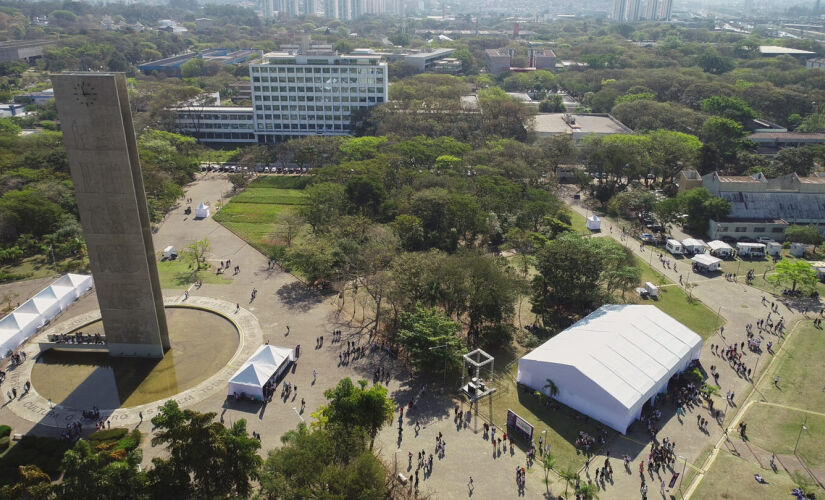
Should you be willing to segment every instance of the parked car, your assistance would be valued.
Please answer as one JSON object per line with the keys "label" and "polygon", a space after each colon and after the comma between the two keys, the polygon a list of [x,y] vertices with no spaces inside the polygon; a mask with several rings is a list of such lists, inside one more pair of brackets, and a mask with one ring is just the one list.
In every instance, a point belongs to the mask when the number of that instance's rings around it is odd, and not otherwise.
{"label": "parked car", "polygon": [[641,233],[639,239],[644,243],[649,243],[651,244],[655,242],[655,239],[653,235],[649,233]]}
{"label": "parked car", "polygon": [[264,173],[270,173],[270,169],[267,165],[267,167],[264,167]]}
{"label": "parked car", "polygon": [[767,243],[775,241],[770,237],[768,236],[759,236],[756,240],[760,243]]}

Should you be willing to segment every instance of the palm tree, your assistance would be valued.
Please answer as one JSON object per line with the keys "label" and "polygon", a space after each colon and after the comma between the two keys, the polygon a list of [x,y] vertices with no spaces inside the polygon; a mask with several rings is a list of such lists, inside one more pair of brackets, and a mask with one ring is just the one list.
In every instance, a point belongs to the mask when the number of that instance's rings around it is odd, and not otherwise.
{"label": "palm tree", "polygon": [[597,488],[594,484],[590,483],[581,483],[576,491],[576,493],[584,500],[598,500]]}
{"label": "palm tree", "polygon": [[579,478],[579,474],[571,469],[567,469],[567,470],[559,473],[560,477],[564,480],[566,484],[564,497],[566,498],[568,490],[570,483],[575,482]]}
{"label": "palm tree", "polygon": [[552,469],[556,462],[556,458],[549,453],[545,455],[542,463],[544,468],[545,474],[545,483],[549,492],[549,479],[548,475],[550,470]]}
{"label": "palm tree", "polygon": [[543,387],[543,389],[547,389],[547,392],[550,398],[553,399],[558,395],[559,391],[558,386],[549,378],[545,380],[547,382]]}

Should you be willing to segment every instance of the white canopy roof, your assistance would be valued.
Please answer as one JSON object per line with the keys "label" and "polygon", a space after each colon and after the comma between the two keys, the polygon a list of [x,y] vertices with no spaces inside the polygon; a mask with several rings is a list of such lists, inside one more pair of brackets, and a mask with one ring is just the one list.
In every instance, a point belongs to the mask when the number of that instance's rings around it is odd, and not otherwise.
{"label": "white canopy roof", "polygon": [[4,356],[9,350],[13,350],[30,337],[41,327],[47,323],[72,302],[78,298],[92,286],[92,277],[87,275],[67,274],[57,280],[21,305],[10,314],[0,321],[0,356]]}
{"label": "white canopy roof", "polygon": [[739,242],[736,244],[738,249],[756,249],[758,248],[765,249],[766,245],[761,243]]}
{"label": "white canopy roof", "polygon": [[703,240],[692,238],[683,239],[681,243],[685,246],[694,247],[702,247],[706,246],[705,242]]}
{"label": "white canopy roof", "polygon": [[600,308],[523,357],[519,360],[518,381],[536,390],[545,391],[546,380],[551,379],[560,390],[555,399],[602,422],[623,433],[632,422],[640,416],[643,404],[657,393],[666,389],[668,380],[677,373],[687,368],[691,360],[698,358],[702,344],[701,337],[653,305],[607,305]]}
{"label": "white canopy roof", "polygon": [[692,261],[700,264],[706,266],[710,267],[718,264],[722,262],[721,259],[719,259],[710,255],[704,254],[697,254],[691,258]]}
{"label": "white canopy roof", "polygon": [[711,250],[716,251],[723,250],[732,251],[733,249],[732,247],[723,241],[719,240],[714,240],[706,243]]}

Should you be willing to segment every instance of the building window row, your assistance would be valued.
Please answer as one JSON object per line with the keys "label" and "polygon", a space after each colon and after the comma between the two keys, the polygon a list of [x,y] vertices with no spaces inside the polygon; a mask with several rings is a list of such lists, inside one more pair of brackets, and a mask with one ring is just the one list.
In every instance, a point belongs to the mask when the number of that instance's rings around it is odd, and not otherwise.
{"label": "building window row", "polygon": [[370,84],[383,84],[383,75],[368,75],[370,76],[350,77],[261,77],[254,77],[254,83],[293,83],[304,84],[308,83],[335,84],[353,84],[357,83]]}

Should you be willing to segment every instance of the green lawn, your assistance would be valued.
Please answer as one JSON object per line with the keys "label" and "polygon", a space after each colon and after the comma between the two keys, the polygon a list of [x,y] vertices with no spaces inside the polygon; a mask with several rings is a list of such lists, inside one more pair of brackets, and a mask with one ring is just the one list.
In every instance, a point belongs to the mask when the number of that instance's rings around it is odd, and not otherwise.
{"label": "green lawn", "polygon": [[[641,284],[649,281],[660,286],[658,300],[644,300],[634,294],[634,299],[637,303],[652,304],[697,333],[704,339],[709,338],[724,322],[724,318],[718,317],[716,313],[696,299],[690,299],[682,287],[675,285],[661,274],[656,271],[646,263],[637,258],[637,264],[642,270]],[[636,293],[631,291],[628,296]]]}
{"label": "green lawn", "polygon": [[161,287],[165,289],[180,289],[187,288],[199,279],[204,283],[217,284],[228,284],[232,281],[214,273],[216,272],[208,270],[194,271],[194,263],[188,259],[180,258],[173,260],[158,261],[158,269]]}
{"label": "green lawn", "polygon": [[279,189],[264,187],[254,187],[250,186],[239,194],[232,198],[231,202],[238,203],[274,204],[279,205],[300,205],[305,204],[307,199],[306,195],[303,190],[287,189]]}
{"label": "green lawn", "polygon": [[[793,498],[790,494],[791,489],[796,486],[796,482],[786,473],[781,469],[776,473],[770,470],[763,469],[756,464],[745,459],[733,455],[723,449],[719,454],[713,465],[692,497],[698,499],[740,499],[744,500]],[[756,481],[754,475],[758,473],[763,477],[768,484],[761,484]]]}
{"label": "green lawn", "polygon": [[[599,430],[603,425],[562,405],[556,410],[547,408],[543,403],[544,397],[540,399],[523,391],[518,391],[516,386],[517,366],[515,362],[509,372],[503,374],[495,381],[496,391],[493,397],[493,421],[497,427],[503,427],[506,423],[507,410],[511,409],[534,426],[534,439],[536,443],[544,430],[545,442],[549,440],[551,447],[551,453],[557,460],[554,469],[563,471],[569,468],[575,470],[584,464],[586,457],[575,448],[575,440],[580,430],[599,437]],[[478,409],[485,415],[489,415],[489,402],[481,401]],[[609,430],[608,440],[616,436],[615,431]]]}
{"label": "green lawn", "polygon": [[575,231],[580,234],[587,235],[594,234],[586,226],[586,218],[573,210],[569,210],[572,226]]}
{"label": "green lawn", "polygon": [[87,258],[75,259],[65,259],[56,261],[56,265],[52,265],[52,259],[42,255],[35,255],[21,260],[19,264],[0,266],[0,282],[21,280],[22,279],[36,279],[59,275],[68,272],[79,272],[88,271],[89,262]]}
{"label": "green lawn", "polygon": [[[814,327],[811,323],[806,321],[783,346],[782,353],[771,368],[765,379],[766,383],[760,387],[760,393],[768,401],[825,413],[825,365],[822,360],[825,356],[825,332]],[[776,376],[780,377],[779,387],[774,386],[773,381]]]}
{"label": "green lawn", "polygon": [[[815,415],[783,408],[772,407],[765,405],[754,405],[748,411],[743,421],[747,423],[747,435],[751,443],[769,452],[773,452],[779,455],[792,455],[798,438],[797,455],[808,467],[822,469],[825,465],[825,416]],[[739,440],[738,433],[735,439]],[[803,424],[807,429],[802,429]]]}
{"label": "green lawn", "polygon": [[264,254],[272,256],[276,255],[282,247],[274,235],[278,214],[285,210],[297,209],[306,202],[306,196],[302,189],[308,181],[308,177],[288,176],[262,176],[253,181],[245,190],[232,198],[229,203],[215,214],[214,219]]}

